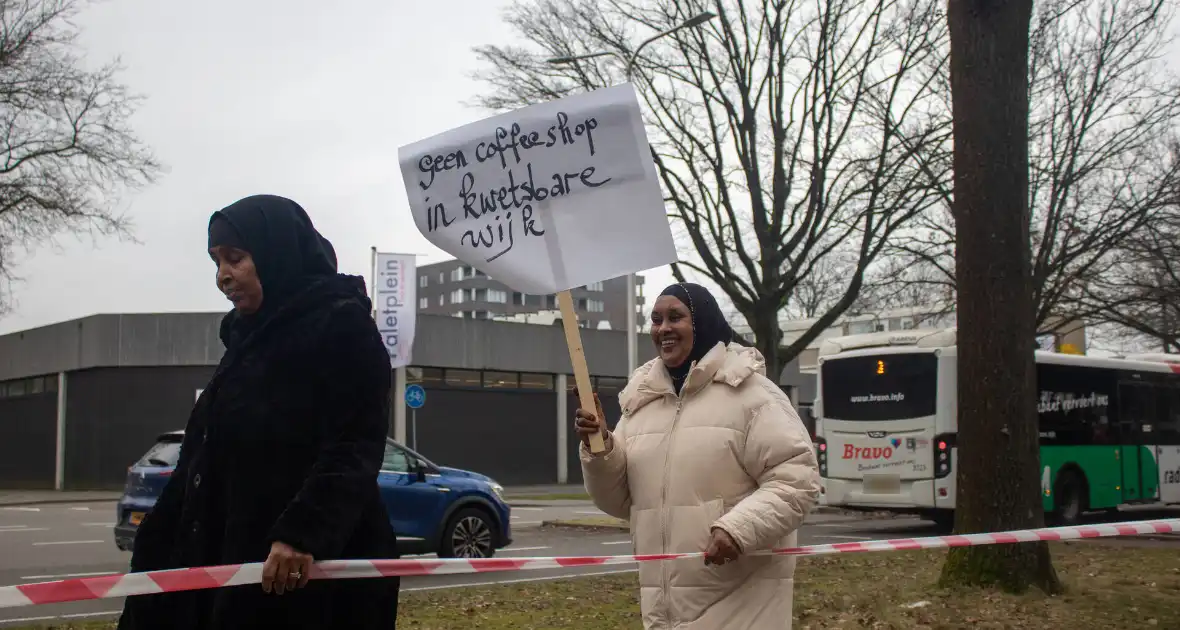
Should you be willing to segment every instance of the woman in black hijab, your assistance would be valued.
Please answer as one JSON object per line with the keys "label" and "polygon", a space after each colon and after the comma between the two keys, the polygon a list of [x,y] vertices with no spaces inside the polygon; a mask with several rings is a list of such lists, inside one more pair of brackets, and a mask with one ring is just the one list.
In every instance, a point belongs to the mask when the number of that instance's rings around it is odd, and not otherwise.
{"label": "woman in black hijab", "polygon": [[[691,343],[672,347],[668,351],[669,359],[665,363],[678,393],[681,389],[691,366],[702,358],[719,343],[740,342],[740,338],[734,332],[726,320],[716,300],[707,289],[700,285],[692,283],[678,283],[669,286],[657,298],[657,305],[661,297],[668,296],[673,298],[689,310],[688,324],[692,327]],[[653,325],[652,334],[657,347],[664,357],[663,340],[674,336],[657,337],[656,329]],[[667,318],[670,314],[666,313],[660,318]]]}
{"label": "woman in black hijab", "polygon": [[[754,555],[754,551],[798,546],[796,531],[819,498],[818,466],[810,437],[785,393],[764,374],[765,362],[758,351],[739,342],[712,295],[702,286],[679,282],[664,290],[653,305],[651,335],[660,356],[636,370],[619,398],[623,414],[615,427],[609,431],[601,410],[576,410],[575,429],[584,442],[579,452],[586,488],[597,507],[607,514],[629,520],[636,554],[704,553],[703,563],[697,558],[640,564],[641,609],[645,630],[663,630],[667,628],[777,630],[791,627],[794,557]],[[603,430],[606,451],[590,453],[589,437]]]}
{"label": "woman in black hijab", "polygon": [[264,561],[263,584],[128,598],[119,629],[246,630],[260,628],[379,630],[395,628],[399,582],[397,578],[307,582],[313,562],[326,559],[396,557],[395,538],[378,493],[377,477],[387,442],[390,377],[388,357],[375,326],[363,278],[338,274],[335,253],[299,205],[280,196],[249,196],[213,214],[209,224],[208,254],[217,266],[217,286],[235,306],[222,320],[221,335],[226,351],[211,380],[199,398],[187,423],[178,466],[152,511],[141,524],[134,543],[133,572]]}

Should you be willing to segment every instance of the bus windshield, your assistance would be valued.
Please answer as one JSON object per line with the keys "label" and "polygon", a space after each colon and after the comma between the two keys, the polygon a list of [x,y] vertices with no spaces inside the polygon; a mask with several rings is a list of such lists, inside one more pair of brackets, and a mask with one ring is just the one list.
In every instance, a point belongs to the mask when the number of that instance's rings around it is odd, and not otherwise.
{"label": "bus windshield", "polygon": [[931,353],[905,353],[830,359],[824,362],[822,368],[822,398],[824,419],[856,421],[883,421],[934,416],[936,409],[937,372],[937,357]]}

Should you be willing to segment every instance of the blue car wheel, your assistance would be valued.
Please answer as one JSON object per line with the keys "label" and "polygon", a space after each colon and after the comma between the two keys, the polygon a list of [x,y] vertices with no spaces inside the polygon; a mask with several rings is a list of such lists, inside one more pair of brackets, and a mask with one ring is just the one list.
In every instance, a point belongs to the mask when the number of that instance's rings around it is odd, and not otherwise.
{"label": "blue car wheel", "polygon": [[442,557],[473,558],[491,558],[495,551],[496,527],[491,518],[482,510],[467,508],[457,512],[449,522],[445,530],[438,555]]}

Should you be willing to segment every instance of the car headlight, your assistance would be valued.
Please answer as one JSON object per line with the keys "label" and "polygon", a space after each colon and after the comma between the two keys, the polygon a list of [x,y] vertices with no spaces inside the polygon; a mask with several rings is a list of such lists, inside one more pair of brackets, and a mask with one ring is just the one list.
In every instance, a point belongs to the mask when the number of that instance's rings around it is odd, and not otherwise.
{"label": "car headlight", "polygon": [[492,490],[497,496],[498,498],[503,499],[503,487],[499,484],[493,481],[489,483]]}

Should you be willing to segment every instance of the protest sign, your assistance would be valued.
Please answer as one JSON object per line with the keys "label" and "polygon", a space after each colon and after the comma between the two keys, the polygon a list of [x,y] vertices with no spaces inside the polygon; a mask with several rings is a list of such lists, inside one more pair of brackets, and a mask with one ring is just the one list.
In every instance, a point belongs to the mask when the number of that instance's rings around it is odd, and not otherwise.
{"label": "protest sign", "polygon": [[675,262],[676,253],[634,88],[625,84],[524,108],[458,128],[398,149],[399,161],[415,224],[431,243],[517,290],[534,294],[548,294]]}
{"label": "protest sign", "polygon": [[[625,84],[535,105],[457,128],[399,149],[399,162],[413,218],[418,229],[431,243],[520,292],[535,294],[556,293],[582,408],[595,410],[591,383],[569,289],[675,262],[676,252],[634,87]],[[601,434],[591,439],[591,452],[605,450]]]}

